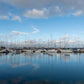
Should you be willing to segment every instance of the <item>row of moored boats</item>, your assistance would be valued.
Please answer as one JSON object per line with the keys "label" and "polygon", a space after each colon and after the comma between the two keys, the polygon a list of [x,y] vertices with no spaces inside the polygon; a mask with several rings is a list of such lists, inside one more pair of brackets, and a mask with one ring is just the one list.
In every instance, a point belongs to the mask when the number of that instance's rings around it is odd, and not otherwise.
{"label": "row of moored boats", "polygon": [[4,50],[0,50],[0,53],[24,53],[22,52],[31,53],[77,53],[75,52],[80,53],[84,53],[84,50],[78,50],[80,49],[75,50],[69,49],[47,49],[49,50],[45,49],[38,49],[34,50],[36,49],[32,50],[24,49],[23,50],[17,49],[11,50],[13,49],[2,49]]}

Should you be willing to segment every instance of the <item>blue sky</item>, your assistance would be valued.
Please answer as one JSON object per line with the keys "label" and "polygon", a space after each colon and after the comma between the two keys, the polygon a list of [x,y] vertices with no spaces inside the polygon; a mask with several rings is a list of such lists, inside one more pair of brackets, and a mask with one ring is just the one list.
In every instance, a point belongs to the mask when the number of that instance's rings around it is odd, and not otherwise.
{"label": "blue sky", "polygon": [[49,39],[52,34],[53,38],[58,38],[63,36],[67,34],[68,35],[72,37],[75,36],[83,38],[83,36],[84,32],[83,34],[84,28],[83,29],[84,25],[83,22],[84,18],[82,17],[74,17],[70,16],[68,17],[54,17],[46,19],[28,19],[21,22],[16,21],[4,20],[0,20],[0,25],[1,29],[0,33],[2,34],[9,35],[12,31],[16,31],[29,33],[33,31],[32,26],[33,26],[39,29],[39,32],[36,33],[31,35],[28,35],[28,37],[37,38],[46,38],[45,36],[47,36],[47,39],[48,37]]}
{"label": "blue sky", "polygon": [[71,38],[76,37],[81,37],[79,38],[83,39],[84,33],[84,9],[83,4],[84,6],[84,1],[82,0],[60,0],[62,1],[56,0],[46,0],[48,1],[42,0],[24,0],[1,0],[0,3],[0,28],[1,28],[0,32],[1,36],[2,34],[8,36],[12,36],[8,39],[13,38],[14,34],[16,38],[20,38],[20,37],[22,34],[24,38],[22,39],[29,37],[27,38],[37,39],[41,38],[46,39],[51,38],[51,35],[53,39],[57,39],[64,36],[65,35],[69,35]]}

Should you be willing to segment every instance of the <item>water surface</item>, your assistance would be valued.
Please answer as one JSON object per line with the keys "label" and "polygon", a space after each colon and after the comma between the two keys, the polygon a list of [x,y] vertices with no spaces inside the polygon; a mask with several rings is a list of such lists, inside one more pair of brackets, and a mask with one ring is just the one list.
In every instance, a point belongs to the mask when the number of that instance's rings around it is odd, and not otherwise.
{"label": "water surface", "polygon": [[21,54],[0,54],[0,84],[84,84],[84,54],[54,54],[31,54],[23,53]]}

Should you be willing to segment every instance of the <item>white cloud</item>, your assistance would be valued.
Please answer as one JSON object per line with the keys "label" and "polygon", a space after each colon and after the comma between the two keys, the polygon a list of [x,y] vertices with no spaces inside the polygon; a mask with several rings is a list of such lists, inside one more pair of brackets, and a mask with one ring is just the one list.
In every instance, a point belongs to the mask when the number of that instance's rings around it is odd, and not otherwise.
{"label": "white cloud", "polygon": [[71,39],[67,42],[72,43],[76,42],[75,41]]}
{"label": "white cloud", "polygon": [[[53,3],[54,5],[55,0],[47,0],[49,1],[43,0],[2,0],[2,2],[4,2],[16,7],[23,8],[41,8],[47,6],[51,4],[52,5]],[[51,3],[52,1],[52,4]]]}
{"label": "white cloud", "polygon": [[8,15],[0,15],[0,20],[11,20],[15,21],[16,20],[20,22],[22,21],[21,17],[13,14],[11,13],[6,14]]}
{"label": "white cloud", "polygon": [[28,35],[35,34],[39,32],[40,32],[39,29],[36,28],[32,26],[33,32],[28,33],[24,32],[16,31],[12,31],[9,35],[4,38],[7,38],[8,39],[18,35]]}
{"label": "white cloud", "polygon": [[80,16],[84,14],[83,11],[80,10],[74,13],[72,14],[75,16]]}
{"label": "white cloud", "polygon": [[32,33],[34,34],[40,32],[39,29],[38,29],[34,27],[32,27],[34,31]]}
{"label": "white cloud", "polygon": [[22,21],[20,17],[18,16],[14,16],[13,15],[12,20],[18,20],[20,23]]}
{"label": "white cloud", "polygon": [[8,13],[11,18],[11,20],[14,20],[12,21],[16,20],[20,22],[22,21],[21,17],[13,14],[12,13]]}
{"label": "white cloud", "polygon": [[[12,6],[16,8],[14,9],[17,9],[20,13],[20,15],[23,11],[24,12],[24,16],[30,18],[47,18],[53,16],[61,16],[66,15],[70,15],[74,14],[72,15],[77,16],[84,15],[83,11],[84,13],[84,0],[1,0],[2,2],[7,4],[7,6],[11,5]],[[16,20],[21,21],[20,17],[15,17],[11,20]]]}
{"label": "white cloud", "polygon": [[74,40],[79,40],[81,38],[79,37],[75,37]]}
{"label": "white cloud", "polygon": [[30,18],[46,18],[46,15],[45,14],[47,10],[45,9],[40,10],[36,9],[32,9],[34,10],[29,10],[24,12],[24,16]]}
{"label": "white cloud", "polygon": [[24,12],[24,16],[28,18],[47,18],[53,16],[60,16],[61,14],[61,9],[57,6],[53,7],[51,7],[47,9],[48,8],[44,8],[40,10],[36,9],[28,10]]}
{"label": "white cloud", "polygon": [[12,31],[12,34],[17,35],[30,35],[30,33],[21,32],[17,31]]}
{"label": "white cloud", "polygon": [[4,2],[16,7],[21,8],[27,8],[31,9],[36,8],[36,9],[43,8],[47,7],[47,8],[51,6],[55,6],[59,5],[65,9],[66,7],[67,10],[71,8],[71,9],[74,8],[83,8],[84,4],[84,0],[2,0],[2,2]]}
{"label": "white cloud", "polygon": [[69,35],[63,35],[65,36],[61,37],[61,40],[69,39],[70,38]]}
{"label": "white cloud", "polygon": [[5,20],[9,20],[9,16],[1,15],[0,16],[0,20],[4,19]]}
{"label": "white cloud", "polygon": [[33,32],[29,33],[17,31],[12,31],[11,34],[14,35],[28,35],[35,34],[41,31],[38,31],[40,30],[34,27],[31,28],[33,28]]}

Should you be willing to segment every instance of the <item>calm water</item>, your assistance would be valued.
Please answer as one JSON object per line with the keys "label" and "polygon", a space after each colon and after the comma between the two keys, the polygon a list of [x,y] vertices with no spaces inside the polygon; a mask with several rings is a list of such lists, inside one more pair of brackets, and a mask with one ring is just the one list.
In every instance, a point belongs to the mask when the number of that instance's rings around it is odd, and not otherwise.
{"label": "calm water", "polygon": [[76,84],[74,83],[79,84],[84,84],[84,54],[69,54],[68,56],[64,54],[28,54],[22,53],[24,54],[10,54],[6,55],[4,54],[0,54],[0,84]]}

